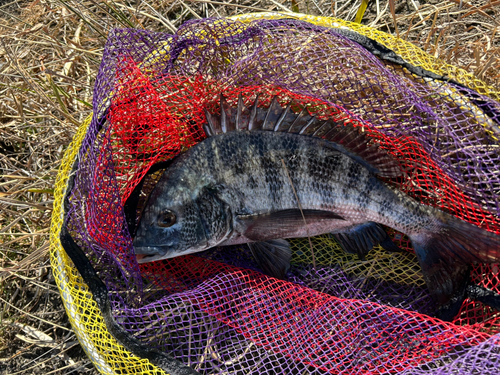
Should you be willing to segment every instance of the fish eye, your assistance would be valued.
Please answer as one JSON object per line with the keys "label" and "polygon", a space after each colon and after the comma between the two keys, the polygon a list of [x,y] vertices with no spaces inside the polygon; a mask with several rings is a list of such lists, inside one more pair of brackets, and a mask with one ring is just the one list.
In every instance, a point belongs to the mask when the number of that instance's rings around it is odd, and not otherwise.
{"label": "fish eye", "polygon": [[157,224],[161,227],[169,227],[176,223],[176,217],[175,213],[169,210],[166,210],[159,215]]}

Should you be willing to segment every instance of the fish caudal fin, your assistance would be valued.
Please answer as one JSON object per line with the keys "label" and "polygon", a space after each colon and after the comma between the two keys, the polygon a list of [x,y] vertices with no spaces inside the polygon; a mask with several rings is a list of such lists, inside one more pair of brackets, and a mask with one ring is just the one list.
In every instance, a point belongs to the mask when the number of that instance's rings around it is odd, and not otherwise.
{"label": "fish caudal fin", "polygon": [[500,311],[500,294],[474,283],[467,279],[466,286],[457,292],[447,305],[441,306],[435,313],[436,317],[442,320],[451,321],[459,312],[464,300],[468,298],[472,300],[480,302],[495,309]]}
{"label": "fish caudal fin", "polygon": [[484,263],[493,263],[500,262],[500,236],[445,213],[436,210],[435,215],[438,220],[437,228],[410,236],[423,273],[424,278],[431,294],[439,305],[446,305],[463,295],[468,281],[470,265],[475,262]]}

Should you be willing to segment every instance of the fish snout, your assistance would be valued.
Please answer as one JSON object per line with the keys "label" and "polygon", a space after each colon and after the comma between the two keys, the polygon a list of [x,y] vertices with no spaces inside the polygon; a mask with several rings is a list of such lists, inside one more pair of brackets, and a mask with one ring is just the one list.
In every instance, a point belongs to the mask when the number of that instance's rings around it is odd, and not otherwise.
{"label": "fish snout", "polygon": [[136,247],[134,243],[134,253],[136,254],[136,258],[138,263],[145,263],[166,258],[168,251],[168,247],[150,246],[137,246]]}
{"label": "fish snout", "polygon": [[138,263],[144,263],[173,257],[178,251],[181,244],[179,240],[179,235],[177,231],[140,231],[140,229],[133,240],[134,253],[136,254]]}
{"label": "fish snout", "polygon": [[146,237],[138,236],[133,240],[133,244],[134,252],[136,256],[138,263],[144,263],[159,259],[162,259],[166,255],[173,244],[171,240],[169,243],[162,243],[159,247],[157,244],[153,244]]}

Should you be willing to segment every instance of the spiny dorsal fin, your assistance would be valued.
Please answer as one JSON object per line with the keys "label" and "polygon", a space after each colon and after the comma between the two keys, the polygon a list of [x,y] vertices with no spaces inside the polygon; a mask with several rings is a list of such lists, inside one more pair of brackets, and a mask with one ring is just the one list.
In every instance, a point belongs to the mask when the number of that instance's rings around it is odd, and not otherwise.
{"label": "spiny dorsal fin", "polygon": [[[290,114],[290,110],[291,102],[285,109],[282,113],[279,118],[276,122],[274,126],[273,131],[277,132],[278,131],[287,131],[291,123],[289,125],[285,120],[286,116]],[[281,126],[281,130],[280,127],[280,125]]]}
{"label": "spiny dorsal fin", "polygon": [[254,126],[256,122],[256,119],[258,107],[258,101],[260,94],[261,93],[257,94],[256,98],[253,104],[250,108],[250,115],[248,123],[248,130],[254,130]]}
{"label": "spiny dorsal fin", "polygon": [[217,134],[215,128],[216,130],[217,119],[205,109],[206,110],[204,110],[207,122],[203,124],[203,128],[207,136],[207,137],[211,137]]}
{"label": "spiny dorsal fin", "polygon": [[331,119],[327,120],[322,120],[310,115],[305,107],[298,115],[290,110],[291,102],[285,109],[280,105],[276,96],[272,100],[270,105],[267,109],[258,107],[258,95],[251,107],[245,107],[240,93],[236,108],[231,107],[222,93],[220,99],[220,115],[214,115],[205,110],[207,122],[203,126],[205,133],[209,137],[238,130],[261,130],[299,134],[324,139],[337,145],[336,149],[348,155],[367,167],[376,174],[382,177],[392,178],[402,175],[398,162],[376,144],[359,128],[350,124],[338,123]]}
{"label": "spiny dorsal fin", "polygon": [[309,114],[306,107],[304,107],[295,117],[294,121],[291,123],[289,129],[288,127],[288,132],[290,133],[294,133],[298,134],[303,128],[311,122],[314,121],[314,116],[309,115]]}
{"label": "spiny dorsal fin", "polygon": [[234,114],[229,104],[226,99],[223,95],[221,95],[220,100],[221,115],[221,119],[220,123],[221,125],[221,129],[223,133],[226,133],[230,131],[234,131],[236,129],[235,124],[234,118]]}
{"label": "spiny dorsal fin", "polygon": [[[270,106],[268,108],[264,118],[261,126],[261,130],[271,130],[271,132],[274,128],[274,124],[277,120],[281,116],[283,109],[280,105],[276,96],[272,99]],[[259,121],[259,115],[257,118],[257,123],[261,123]]]}

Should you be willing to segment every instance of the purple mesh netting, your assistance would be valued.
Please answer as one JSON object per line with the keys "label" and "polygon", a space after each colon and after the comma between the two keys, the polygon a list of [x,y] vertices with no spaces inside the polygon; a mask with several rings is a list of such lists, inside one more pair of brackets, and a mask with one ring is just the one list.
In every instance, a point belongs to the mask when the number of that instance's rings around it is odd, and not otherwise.
{"label": "purple mesh netting", "polygon": [[[115,30],[109,37],[94,90],[94,117],[82,146],[68,216],[68,227],[108,288],[114,316],[121,326],[150,347],[169,353],[202,373],[372,373],[438,374],[467,373],[497,374],[499,362],[499,338],[469,327],[460,327],[421,315],[432,313],[435,307],[423,284],[404,284],[367,275],[354,274],[325,255],[326,262],[313,271],[310,264],[294,263],[287,283],[262,276],[246,248],[213,249],[201,254],[161,262],[141,269],[136,262],[123,211],[122,176],[118,176],[113,123],[101,120],[107,109],[130,78],[129,65],[132,61],[168,100],[169,91],[162,84],[171,77],[202,77],[222,88],[244,86],[271,86],[281,88],[347,109],[355,119],[387,136],[412,136],[440,168],[488,218],[483,226],[498,231],[499,199],[500,184],[498,146],[486,130],[499,126],[500,104],[489,98],[439,81],[428,82],[395,65],[383,62],[355,43],[329,29],[297,21],[257,21],[248,25],[226,20],[200,20],[186,23],[174,36],[138,30]],[[457,213],[457,207],[450,206],[439,197],[416,191],[413,196]],[[470,96],[480,98],[481,108],[471,101]],[[141,108],[146,113],[155,109]],[[205,35],[217,35],[216,40]]]}
{"label": "purple mesh netting", "polygon": [[463,349],[456,352],[454,355],[434,361],[418,368],[410,369],[402,373],[405,375],[415,375],[430,374],[441,375],[454,374],[458,375],[479,374],[483,373],[490,374],[494,374],[498,373],[500,366],[500,333],[493,336],[486,341],[472,348]]}

